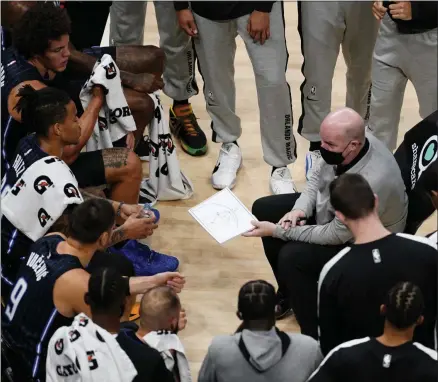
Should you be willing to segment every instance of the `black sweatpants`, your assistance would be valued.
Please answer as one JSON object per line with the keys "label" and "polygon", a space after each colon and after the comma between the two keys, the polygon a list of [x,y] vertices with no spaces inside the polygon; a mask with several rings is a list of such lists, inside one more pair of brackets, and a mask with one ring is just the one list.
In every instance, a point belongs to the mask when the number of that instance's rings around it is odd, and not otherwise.
{"label": "black sweatpants", "polygon": [[[324,265],[345,246],[326,246],[294,241],[286,242],[280,239],[265,236],[262,240],[266,256],[271,266],[279,286],[278,292],[290,300],[290,303],[303,334],[318,338],[317,305],[317,285],[320,273]],[[291,211],[300,193],[264,197],[255,201],[251,210],[258,220],[276,223],[287,213]],[[315,224],[315,217],[308,217],[306,224]]]}

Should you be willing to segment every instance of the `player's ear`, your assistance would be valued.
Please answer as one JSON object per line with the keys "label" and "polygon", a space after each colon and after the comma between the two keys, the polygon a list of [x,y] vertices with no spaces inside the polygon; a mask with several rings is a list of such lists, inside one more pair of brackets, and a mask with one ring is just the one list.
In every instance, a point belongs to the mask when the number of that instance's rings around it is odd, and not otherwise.
{"label": "player's ear", "polygon": [[90,305],[90,297],[88,292],[87,291],[84,295],[84,301],[86,305]]}
{"label": "player's ear", "polygon": [[416,323],[417,326],[419,326],[423,324],[424,320],[424,316],[422,314],[418,319]]}
{"label": "player's ear", "polygon": [[339,211],[335,211],[335,215],[338,219],[339,220],[344,224],[346,223],[346,219],[344,215],[340,212]]}
{"label": "player's ear", "polygon": [[383,316],[387,315],[386,314],[386,307],[383,303],[380,307],[380,314]]}

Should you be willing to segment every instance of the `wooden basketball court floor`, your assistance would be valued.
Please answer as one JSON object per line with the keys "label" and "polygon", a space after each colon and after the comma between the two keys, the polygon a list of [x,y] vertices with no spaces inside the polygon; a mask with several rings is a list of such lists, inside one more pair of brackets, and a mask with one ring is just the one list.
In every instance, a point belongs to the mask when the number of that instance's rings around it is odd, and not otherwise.
{"label": "wooden basketball court floor", "polygon": [[[193,182],[195,189],[194,196],[189,200],[157,203],[162,218],[156,233],[148,240],[155,250],[178,257],[181,264],[180,270],[186,276],[186,286],[180,297],[188,317],[188,326],[180,334],[189,359],[194,381],[196,379],[204,357],[214,335],[233,333],[239,324],[236,314],[237,294],[241,285],[250,279],[265,279],[275,284],[274,277],[264,255],[260,239],[239,237],[220,247],[191,217],[187,210],[215,193],[210,183],[210,176],[216,162],[220,146],[211,142],[210,120],[205,108],[205,101],[202,93],[203,83],[198,72],[197,77],[200,94],[190,99],[201,126],[209,140],[209,152],[203,157],[192,157],[186,154],[178,147],[178,155],[182,170]],[[239,141],[243,154],[243,166],[238,175],[238,181],[234,191],[249,209],[256,199],[269,194],[268,179],[270,168],[263,162],[259,128],[259,116],[253,71],[242,40],[238,37],[235,64],[235,77],[237,93],[237,112],[242,122],[243,134]],[[289,168],[300,191],[305,185],[304,160],[308,147],[308,142],[295,132],[301,111],[299,86],[304,81],[300,70],[302,63],[299,35],[297,31],[297,7],[295,2],[287,2],[285,6],[286,34],[289,57],[287,77],[292,93],[295,137],[297,141],[298,160]],[[402,111],[399,134],[399,143],[403,138],[404,133],[420,121],[417,98],[413,86],[408,82]],[[346,87],[345,82],[346,65],[340,52],[333,80],[332,109],[344,106]],[[158,46],[159,40],[153,4],[149,2],[147,12],[144,43]],[[280,329],[291,331],[300,331],[294,317],[278,322]],[[419,234],[425,234],[436,230],[437,223],[435,214],[420,229]],[[171,102],[164,94],[162,98],[166,111]],[[108,45],[108,24],[102,42]]]}

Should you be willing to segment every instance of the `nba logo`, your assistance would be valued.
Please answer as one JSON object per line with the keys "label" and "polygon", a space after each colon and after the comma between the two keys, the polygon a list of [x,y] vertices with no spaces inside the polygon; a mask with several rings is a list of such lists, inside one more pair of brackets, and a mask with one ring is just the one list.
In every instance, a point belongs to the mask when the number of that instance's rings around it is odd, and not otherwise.
{"label": "nba logo", "polygon": [[385,368],[389,368],[391,363],[392,356],[389,354],[385,354],[383,358],[383,362],[382,366]]}
{"label": "nba logo", "polygon": [[380,253],[378,249],[374,249],[372,250],[372,254],[374,262],[375,263],[381,263],[381,257]]}

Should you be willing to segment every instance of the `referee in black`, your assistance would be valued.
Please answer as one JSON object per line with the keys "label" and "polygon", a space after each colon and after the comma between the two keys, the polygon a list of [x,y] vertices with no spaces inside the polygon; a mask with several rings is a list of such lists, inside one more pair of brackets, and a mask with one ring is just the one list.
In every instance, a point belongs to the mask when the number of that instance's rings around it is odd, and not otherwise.
{"label": "referee in black", "polygon": [[435,348],[435,326],[437,310],[437,256],[436,245],[425,238],[406,234],[393,234],[383,226],[378,216],[378,201],[367,181],[359,174],[343,174],[330,184],[330,201],[336,212],[336,216],[349,228],[354,238],[354,244],[347,247],[334,256],[324,267],[320,273],[317,304],[320,346],[324,355],[339,344],[350,340],[367,336],[377,337],[383,333],[384,319],[380,313],[380,306],[384,302],[387,291],[398,282],[405,280],[415,283],[421,290],[424,296],[424,323],[415,330],[414,339],[427,347]]}
{"label": "referee in black", "polygon": [[414,330],[422,323],[424,318],[422,314],[425,308],[422,294],[419,287],[409,282],[401,282],[392,288],[388,294],[385,304],[381,306],[381,313],[385,317],[384,332],[380,337],[376,338],[367,337],[346,342],[333,349],[327,356],[316,371],[309,378],[308,382],[436,382],[438,365],[437,358],[437,352],[418,343],[413,341]]}

